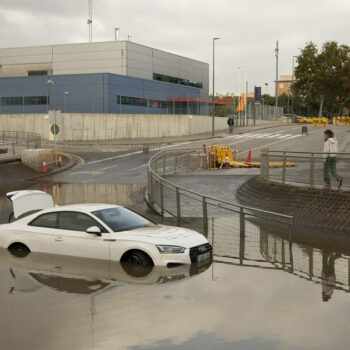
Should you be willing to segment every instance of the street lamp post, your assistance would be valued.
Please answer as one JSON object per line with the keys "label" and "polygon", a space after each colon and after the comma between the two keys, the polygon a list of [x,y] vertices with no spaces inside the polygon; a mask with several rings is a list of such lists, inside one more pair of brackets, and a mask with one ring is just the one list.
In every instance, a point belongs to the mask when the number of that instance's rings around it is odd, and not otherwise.
{"label": "street lamp post", "polygon": [[215,41],[221,39],[216,37],[214,38],[213,39],[213,72],[212,91],[212,135],[214,138],[215,132],[214,116],[215,114]]}
{"label": "street lamp post", "polygon": [[240,66],[237,67],[238,71],[238,115],[237,126],[241,126],[241,112],[240,108],[241,104],[241,73]]}
{"label": "street lamp post", "polygon": [[244,126],[247,126],[247,115],[248,99],[247,94],[248,96],[248,68],[247,66],[243,67],[245,68],[245,99],[244,104],[245,102],[245,109],[244,122]]}
{"label": "street lamp post", "polygon": [[64,112],[66,112],[66,96],[70,93],[68,91],[64,91],[64,110],[63,108]]}
{"label": "street lamp post", "polygon": [[53,104],[52,103],[52,89],[51,85],[55,84],[54,83],[53,79],[49,79],[47,82],[49,85],[49,102],[48,107],[49,105],[49,109],[50,111]]}
{"label": "street lamp post", "polygon": [[291,100],[292,98],[291,105],[291,112],[293,115],[294,111],[294,95],[293,97],[294,93],[293,89],[294,77],[294,58],[297,58],[297,56],[293,56],[292,59],[292,75],[291,92]]}

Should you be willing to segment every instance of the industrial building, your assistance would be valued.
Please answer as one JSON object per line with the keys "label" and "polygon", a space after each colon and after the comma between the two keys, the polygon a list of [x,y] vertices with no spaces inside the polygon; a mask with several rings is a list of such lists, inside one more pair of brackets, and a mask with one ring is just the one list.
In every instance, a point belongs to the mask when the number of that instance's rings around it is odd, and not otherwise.
{"label": "industrial building", "polygon": [[134,114],[183,114],[208,115],[210,102],[208,98],[209,84],[209,64],[126,41],[103,42],[0,49],[0,114],[37,113],[45,113],[50,109],[58,109],[67,113],[111,113]]}

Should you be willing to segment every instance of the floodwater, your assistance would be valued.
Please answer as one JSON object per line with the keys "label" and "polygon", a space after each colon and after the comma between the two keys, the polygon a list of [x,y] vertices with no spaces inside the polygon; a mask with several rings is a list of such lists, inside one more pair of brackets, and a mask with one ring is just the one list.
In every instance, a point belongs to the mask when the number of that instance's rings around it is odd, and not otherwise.
{"label": "floodwater", "polygon": [[[236,217],[212,217],[208,226],[208,239],[214,242],[214,263],[201,266],[182,266],[170,269],[156,267],[140,276],[133,276],[127,268],[116,263],[33,253],[24,258],[16,258],[6,250],[0,249],[0,349],[21,349],[128,350],[154,349],[158,350],[213,349],[260,349],[348,349],[350,338],[348,320],[350,311],[349,294],[350,266],[349,241],[342,239],[342,245],[329,251],[325,241],[321,246],[290,241],[284,235],[251,221],[246,221],[244,237],[239,233]],[[118,203],[140,209],[143,192],[143,185],[88,185],[56,185],[47,189],[54,194],[57,203],[97,202]],[[0,198],[1,220],[5,221],[10,208],[4,198]],[[200,227],[196,218],[188,218],[183,221],[188,226]]]}

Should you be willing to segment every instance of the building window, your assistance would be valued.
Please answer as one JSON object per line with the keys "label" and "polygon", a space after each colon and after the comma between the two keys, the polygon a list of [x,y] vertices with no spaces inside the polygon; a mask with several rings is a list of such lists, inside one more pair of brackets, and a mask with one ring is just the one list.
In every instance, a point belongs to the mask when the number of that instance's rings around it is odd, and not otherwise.
{"label": "building window", "polygon": [[203,88],[203,84],[200,82],[195,82],[188,80],[174,77],[160,74],[156,73],[153,73],[153,80],[155,80],[169,83],[187,86],[198,88]]}
{"label": "building window", "polygon": [[4,106],[9,106],[28,105],[47,105],[48,103],[48,97],[46,96],[23,96],[25,97],[19,96],[21,97],[4,97],[0,98],[1,105]]}
{"label": "building window", "polygon": [[122,96],[118,95],[117,98],[117,104],[125,105],[129,105],[141,107],[160,108],[167,108],[167,101],[156,100],[143,98],[126,96]]}
{"label": "building window", "polygon": [[23,105],[23,97],[2,97],[1,102],[2,106],[8,106],[19,105]]}
{"label": "building window", "polygon": [[27,105],[47,105],[48,103],[48,97],[46,96],[28,96],[30,97],[25,96],[24,99],[24,104]]}
{"label": "building window", "polygon": [[28,71],[28,76],[37,76],[48,75],[48,71],[46,70],[34,70],[32,71]]}

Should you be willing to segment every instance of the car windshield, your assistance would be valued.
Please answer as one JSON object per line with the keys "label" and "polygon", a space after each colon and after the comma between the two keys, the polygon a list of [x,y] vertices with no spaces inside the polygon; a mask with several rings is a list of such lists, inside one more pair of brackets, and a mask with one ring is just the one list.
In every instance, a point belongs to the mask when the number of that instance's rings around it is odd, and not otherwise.
{"label": "car windshield", "polygon": [[111,208],[95,211],[92,213],[110,227],[114,232],[130,230],[144,227],[153,226],[154,224],[146,219],[135,213],[127,209],[120,207]]}

